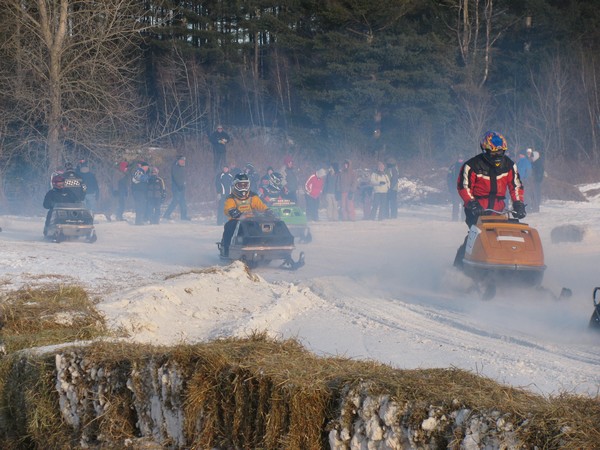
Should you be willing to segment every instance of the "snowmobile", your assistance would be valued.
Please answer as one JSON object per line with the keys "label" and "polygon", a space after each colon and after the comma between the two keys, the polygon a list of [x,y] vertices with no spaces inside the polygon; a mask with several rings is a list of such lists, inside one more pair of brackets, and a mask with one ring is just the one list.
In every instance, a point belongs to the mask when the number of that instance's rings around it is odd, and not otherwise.
{"label": "snowmobile", "polygon": [[465,252],[461,264],[457,265],[471,278],[482,285],[483,289],[482,299],[492,299],[496,292],[496,282],[501,279],[504,283],[509,279],[512,284],[530,287],[540,287],[546,267],[544,263],[544,255],[541,240],[537,231],[529,225],[509,216],[515,211],[498,211],[487,209],[478,219],[477,223],[470,228],[465,244]]}
{"label": "snowmobile", "polygon": [[292,254],[295,248],[294,237],[290,232],[285,222],[272,213],[259,213],[255,212],[249,217],[242,217],[237,223],[229,247],[228,255],[224,255],[224,249],[222,241],[217,243],[221,259],[230,261],[241,260],[250,268],[254,268],[261,264],[266,266],[273,260],[283,260],[281,267],[296,270],[304,265],[304,253],[301,252],[297,261],[293,261]]}
{"label": "snowmobile", "polygon": [[590,329],[600,332],[600,287],[595,287],[593,292],[593,296],[594,310],[590,319],[589,326]]}
{"label": "snowmobile", "polygon": [[305,211],[290,200],[277,200],[269,205],[269,207],[281,220],[285,222],[292,235],[301,243],[310,243],[312,240],[312,236],[308,225]]}
{"label": "snowmobile", "polygon": [[49,223],[47,227],[44,231],[44,236],[48,239],[58,243],[83,237],[87,242],[92,243],[96,242],[97,237],[93,223],[93,216],[89,210],[85,208],[82,202],[76,203],[58,203],[52,210]]}

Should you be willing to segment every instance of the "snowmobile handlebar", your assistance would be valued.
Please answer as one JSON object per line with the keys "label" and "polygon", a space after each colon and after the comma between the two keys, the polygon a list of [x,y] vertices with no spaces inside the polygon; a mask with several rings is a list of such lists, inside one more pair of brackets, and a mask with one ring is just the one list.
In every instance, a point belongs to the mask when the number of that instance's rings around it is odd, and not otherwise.
{"label": "snowmobile handlebar", "polygon": [[485,208],[482,215],[495,215],[493,214],[500,215],[504,215],[513,214],[513,216],[518,212],[513,209],[507,209],[501,210],[501,211],[490,208]]}

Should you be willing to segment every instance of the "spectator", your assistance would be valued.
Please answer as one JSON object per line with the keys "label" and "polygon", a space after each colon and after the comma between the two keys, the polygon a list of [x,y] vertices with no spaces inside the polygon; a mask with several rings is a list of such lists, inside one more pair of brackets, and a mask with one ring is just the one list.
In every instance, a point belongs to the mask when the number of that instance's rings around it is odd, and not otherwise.
{"label": "spectator", "polygon": [[387,194],[387,213],[388,217],[393,218],[397,218],[398,214],[398,190],[399,172],[397,162],[395,158],[389,158],[386,165],[386,173],[390,181],[390,188]]}
{"label": "spectator", "polygon": [[255,167],[252,163],[248,162],[245,166],[243,170],[243,174],[244,172],[248,177],[250,181],[251,185],[254,190],[257,190],[260,186],[260,176]]}
{"label": "spectator", "polygon": [[129,163],[126,161],[122,161],[118,166],[118,170],[123,175],[119,179],[117,183],[117,188],[114,193],[118,200],[118,203],[116,213],[116,221],[124,221],[123,215],[125,210],[127,198],[129,193],[129,184],[130,178],[128,173],[129,169]]}
{"label": "spectator", "polygon": [[531,177],[532,170],[532,166],[531,162],[524,151],[518,154],[517,166],[517,170],[522,182],[525,186],[525,182]]}
{"label": "spectator", "polygon": [[308,178],[305,184],[306,212],[308,221],[318,221],[319,219],[318,215],[319,211],[319,202],[323,189],[324,179],[328,172],[325,169],[321,168],[311,175]]}
{"label": "spectator", "polygon": [[137,168],[133,172],[131,179],[131,190],[134,202],[135,216],[135,225],[142,225],[146,222],[148,181],[149,177],[149,164],[145,161],[139,163]]}
{"label": "spectator", "polygon": [[530,212],[539,212],[542,199],[542,186],[545,175],[545,159],[543,154],[528,147],[527,152],[528,158],[530,159],[532,167],[531,176],[530,178],[532,182],[532,189],[527,192],[531,193],[530,198],[531,207],[529,208]]}
{"label": "spectator", "polygon": [[452,221],[459,221],[461,217],[462,204],[462,200],[459,195],[457,189],[458,175],[459,177],[460,170],[464,162],[464,158],[462,154],[460,154],[457,159],[448,169],[447,182],[451,205],[452,205]]}
{"label": "spectator", "polygon": [[378,219],[379,220],[387,219],[387,195],[390,188],[390,180],[385,170],[385,164],[382,162],[378,162],[377,170],[372,173],[370,179],[371,184],[373,187],[373,191],[374,195],[370,218],[372,220]]}
{"label": "spectator", "polygon": [[333,162],[328,169],[324,182],[323,193],[325,195],[327,216],[329,221],[339,221],[338,208],[338,203],[337,199],[339,186],[339,163]]}
{"label": "spectator", "polygon": [[226,146],[231,140],[229,134],[225,132],[222,125],[218,125],[215,131],[209,136],[209,140],[213,148],[213,153],[214,169],[215,173],[219,173],[224,165],[227,158],[226,151],[227,147]]}
{"label": "spectator", "polygon": [[297,193],[299,185],[298,180],[297,172],[294,166],[294,162],[292,157],[288,155],[284,159],[284,164],[280,170],[280,174],[282,175],[283,179],[282,181],[285,194],[290,201],[297,203]]}
{"label": "spectator", "polygon": [[85,206],[93,216],[96,209],[97,202],[99,201],[100,191],[98,182],[96,176],[90,170],[87,160],[83,160],[79,163],[77,172],[86,188],[84,199]]}
{"label": "spectator", "polygon": [[339,182],[341,219],[345,221],[355,221],[355,207],[354,198],[357,188],[357,177],[350,160],[346,159],[340,172],[339,177]]}
{"label": "spectator", "polygon": [[153,167],[150,172],[150,175],[148,179],[147,202],[147,218],[151,224],[159,224],[161,213],[161,206],[166,197],[166,190],[164,180],[159,175],[159,170],[157,167]]}
{"label": "spectator", "polygon": [[50,191],[47,192],[44,198],[43,203],[44,208],[48,209],[43,232],[44,236],[47,236],[47,231],[50,221],[53,209],[58,203],[75,203],[79,201],[77,195],[73,190],[65,188],[65,178],[61,175],[58,174],[53,176],[51,183],[53,187]]}
{"label": "spectator", "polygon": [[191,220],[188,216],[186,198],[186,176],[185,172],[186,160],[186,156],[180,155],[173,164],[171,170],[171,183],[172,199],[163,217],[168,220],[171,219],[171,215],[177,206],[179,206],[180,218],[187,221]]}
{"label": "spectator", "polygon": [[217,176],[215,182],[217,198],[217,225],[223,225],[227,219],[224,212],[224,204],[226,199],[231,193],[232,186],[234,177],[231,173],[227,164],[225,164],[222,169],[221,173]]}

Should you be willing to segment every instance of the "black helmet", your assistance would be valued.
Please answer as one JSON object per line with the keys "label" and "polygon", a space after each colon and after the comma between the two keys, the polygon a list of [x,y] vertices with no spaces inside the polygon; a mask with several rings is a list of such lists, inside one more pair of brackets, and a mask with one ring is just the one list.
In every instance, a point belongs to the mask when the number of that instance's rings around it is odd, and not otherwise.
{"label": "black helmet", "polygon": [[248,175],[244,173],[240,173],[235,176],[233,183],[233,187],[232,192],[234,196],[241,199],[245,199],[249,197],[250,187],[250,181]]}

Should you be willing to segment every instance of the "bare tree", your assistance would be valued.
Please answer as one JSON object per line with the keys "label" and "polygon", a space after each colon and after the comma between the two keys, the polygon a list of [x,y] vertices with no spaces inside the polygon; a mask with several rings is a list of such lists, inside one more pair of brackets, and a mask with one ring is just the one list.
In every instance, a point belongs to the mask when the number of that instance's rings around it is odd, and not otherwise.
{"label": "bare tree", "polygon": [[1,0],[0,33],[0,93],[4,98],[4,115],[14,136],[13,146],[25,146],[32,142],[42,142],[47,154],[39,161],[45,161],[47,171],[58,166],[64,161],[64,155],[83,148],[93,152],[98,150],[98,144],[106,143],[137,127],[139,122],[140,104],[135,87],[138,77],[137,64],[141,17],[140,2],[133,0]]}

